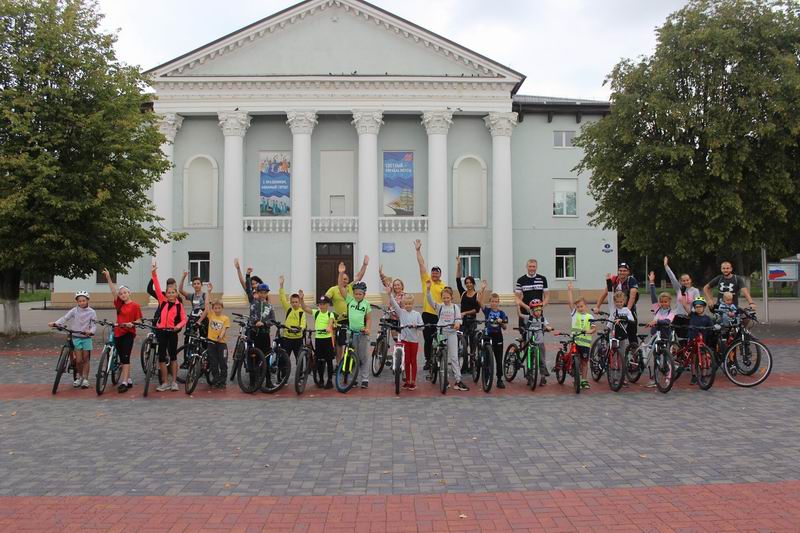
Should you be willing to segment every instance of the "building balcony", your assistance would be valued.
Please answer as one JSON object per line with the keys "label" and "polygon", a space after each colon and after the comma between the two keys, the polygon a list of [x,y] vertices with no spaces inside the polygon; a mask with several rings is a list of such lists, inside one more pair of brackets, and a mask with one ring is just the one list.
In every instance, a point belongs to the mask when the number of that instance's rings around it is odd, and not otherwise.
{"label": "building balcony", "polygon": [[[379,233],[423,233],[428,231],[428,217],[379,217],[377,222]],[[358,229],[358,216],[341,216],[339,217],[311,217],[311,231],[318,233],[356,233]],[[290,217],[257,217],[243,217],[243,231],[259,233],[284,233],[291,232],[292,221]]]}

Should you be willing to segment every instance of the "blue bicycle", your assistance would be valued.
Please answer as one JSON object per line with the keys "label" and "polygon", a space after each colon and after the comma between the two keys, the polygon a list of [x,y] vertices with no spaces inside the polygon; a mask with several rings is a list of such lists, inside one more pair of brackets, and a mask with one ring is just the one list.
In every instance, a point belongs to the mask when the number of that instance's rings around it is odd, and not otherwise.
{"label": "blue bicycle", "polygon": [[97,371],[95,388],[98,396],[102,395],[105,391],[109,375],[111,378],[113,386],[118,384],[121,375],[122,367],[114,341],[114,328],[115,324],[106,320],[100,320],[96,323],[106,328],[104,334],[105,342],[104,347],[101,353]]}

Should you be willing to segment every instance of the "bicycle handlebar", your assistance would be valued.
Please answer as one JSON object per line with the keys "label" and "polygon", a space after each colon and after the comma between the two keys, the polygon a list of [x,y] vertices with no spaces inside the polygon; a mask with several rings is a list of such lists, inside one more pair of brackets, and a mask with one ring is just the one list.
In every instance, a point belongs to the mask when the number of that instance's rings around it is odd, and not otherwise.
{"label": "bicycle handlebar", "polygon": [[[61,326],[57,324],[51,327],[59,331],[63,331],[71,334],[80,335],[87,335],[87,334],[81,331],[72,330],[65,327],[66,326]],[[93,336],[93,334],[89,334],[89,336]]]}

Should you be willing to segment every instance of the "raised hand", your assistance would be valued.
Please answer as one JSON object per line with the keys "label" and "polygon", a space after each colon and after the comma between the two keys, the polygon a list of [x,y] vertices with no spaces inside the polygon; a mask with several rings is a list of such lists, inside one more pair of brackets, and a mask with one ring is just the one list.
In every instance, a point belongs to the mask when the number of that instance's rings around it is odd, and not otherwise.
{"label": "raised hand", "polygon": [[666,256],[664,256],[663,261],[664,266],[667,267],[668,265],[668,257]]}
{"label": "raised hand", "polygon": [[240,268],[240,263],[238,258],[235,258],[234,261],[234,265],[237,270],[241,269]]}
{"label": "raised hand", "polygon": [[481,283],[481,290],[486,290],[488,286],[488,282],[486,280],[482,280]]}
{"label": "raised hand", "polygon": [[188,271],[184,270],[182,273],[182,277],[185,278],[189,275]]}
{"label": "raised hand", "polygon": [[207,288],[209,295],[213,290],[213,284],[210,282],[208,282],[207,284]]}
{"label": "raised hand", "polygon": [[253,271],[253,268],[251,267],[247,267],[246,271],[247,275],[251,275]]}
{"label": "raised hand", "polygon": [[285,282],[285,278],[284,275],[280,275],[279,278],[279,286],[282,287],[283,287]]}
{"label": "raised hand", "polygon": [[606,275],[606,279],[608,280],[612,280],[613,277],[611,273],[607,273]]}
{"label": "raised hand", "polygon": [[110,279],[111,277],[110,273],[107,268],[102,269],[102,273],[105,277],[106,279]]}
{"label": "raised hand", "polygon": [[340,262],[338,266],[338,273],[342,274],[346,272],[346,267],[344,262]]}
{"label": "raised hand", "polygon": [[427,279],[426,284],[426,289],[429,291],[432,285],[432,281],[429,279]]}
{"label": "raised hand", "polygon": [[369,263],[369,256],[367,255],[365,255],[363,260],[363,264],[366,265],[370,264]]}
{"label": "raised hand", "polygon": [[305,301],[304,296],[304,292],[301,288],[299,291],[298,289],[298,296],[300,297],[301,303]]}
{"label": "raised hand", "polygon": [[420,251],[422,245],[421,240],[417,239],[414,242],[414,246],[416,251]]}
{"label": "raised hand", "polygon": [[157,263],[155,258],[154,257],[151,263],[151,272],[155,273],[157,270]]}
{"label": "raised hand", "polygon": [[650,284],[655,284],[655,281],[656,277],[654,271],[651,271],[648,276],[648,277]]}
{"label": "raised hand", "polygon": [[573,290],[574,288],[574,286],[571,280],[567,284],[568,291],[569,290]]}

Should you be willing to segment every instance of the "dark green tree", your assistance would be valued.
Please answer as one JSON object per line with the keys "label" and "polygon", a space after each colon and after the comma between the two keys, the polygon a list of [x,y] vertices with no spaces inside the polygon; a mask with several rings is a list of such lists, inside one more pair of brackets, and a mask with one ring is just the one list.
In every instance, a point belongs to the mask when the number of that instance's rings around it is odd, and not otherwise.
{"label": "dark green tree", "polygon": [[159,147],[166,140],[157,128],[157,115],[142,111],[148,99],[144,91],[146,81],[138,68],[118,62],[113,48],[115,36],[102,33],[98,25],[102,17],[94,3],[77,0],[0,0],[0,219],[0,297],[4,302],[5,333],[15,336],[20,330],[18,298],[21,272],[82,278],[103,267],[122,272],[138,257],[154,250],[168,238],[145,193],[169,166]]}
{"label": "dark green tree", "polygon": [[611,89],[611,113],[586,127],[575,143],[586,151],[578,170],[591,172],[590,192],[597,203],[592,222],[621,232],[627,250],[659,259],[664,255],[695,259],[729,257],[744,266],[764,243],[773,256],[797,251],[800,222],[800,8],[795,0],[693,0],[684,8],[671,15],[657,32],[657,45],[653,55],[619,62],[607,79]]}

